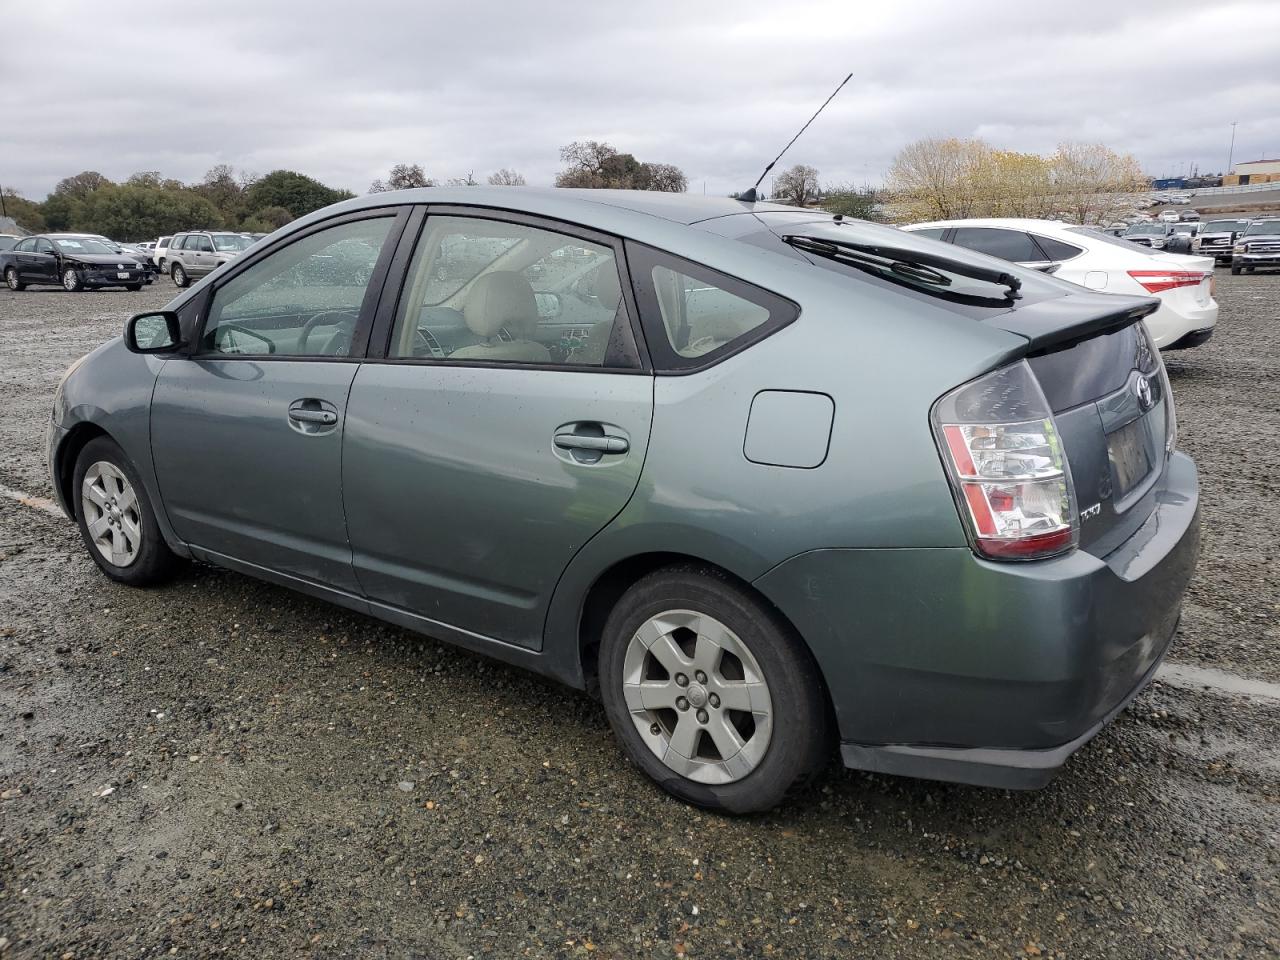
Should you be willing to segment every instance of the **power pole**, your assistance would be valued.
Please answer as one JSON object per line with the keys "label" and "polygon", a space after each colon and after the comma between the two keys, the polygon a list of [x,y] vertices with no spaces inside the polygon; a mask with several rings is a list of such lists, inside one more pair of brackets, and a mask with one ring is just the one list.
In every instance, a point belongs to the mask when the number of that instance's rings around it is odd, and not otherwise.
{"label": "power pole", "polygon": [[0,216],[7,217],[7,209],[4,202],[4,193],[3,186],[0,184]]}
{"label": "power pole", "polygon": [[1231,129],[1231,136],[1227,169],[1227,174],[1230,174],[1232,170],[1232,166],[1234,147],[1234,141],[1236,129],[1238,121],[1234,121],[1230,123]]}

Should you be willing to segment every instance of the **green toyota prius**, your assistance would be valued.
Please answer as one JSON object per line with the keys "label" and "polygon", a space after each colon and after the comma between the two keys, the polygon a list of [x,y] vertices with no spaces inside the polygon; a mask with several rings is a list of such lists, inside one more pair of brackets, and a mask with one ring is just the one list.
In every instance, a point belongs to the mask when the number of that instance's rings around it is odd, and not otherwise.
{"label": "green toyota prius", "polygon": [[766,809],[823,768],[835,748],[848,768],[1009,788],[1039,787],[1145,685],[1170,644],[1199,549],[1196,466],[1176,449],[1175,409],[1163,366],[1143,323],[1155,300],[1101,294],[989,257],[887,227],[774,204],[641,192],[466,188],[379,193],[320,210],[269,236],[72,366],[55,393],[48,456],[56,493],[103,573],[128,585],[156,584],[183,559],[229,567],[597,692],[625,753],[668,792],[697,805],[737,812]]}

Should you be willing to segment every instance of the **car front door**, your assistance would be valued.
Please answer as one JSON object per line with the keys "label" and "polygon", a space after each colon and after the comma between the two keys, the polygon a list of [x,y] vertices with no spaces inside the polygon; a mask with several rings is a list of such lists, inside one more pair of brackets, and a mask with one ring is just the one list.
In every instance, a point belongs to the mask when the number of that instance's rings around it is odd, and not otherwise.
{"label": "car front door", "polygon": [[653,403],[653,380],[641,364],[618,243],[610,238],[522,217],[466,215],[461,211],[432,211],[415,245],[395,315],[379,317],[369,358],[355,377],[348,405],[343,457],[343,489],[357,577],[373,604],[404,612],[411,622],[448,625],[469,635],[538,649],[553,587],[575,553],[622,510],[636,488],[648,443]]}
{"label": "car front door", "polygon": [[56,249],[52,241],[45,238],[37,238],[34,243],[34,252],[27,256],[27,280],[38,283],[60,283],[59,260]]}
{"label": "car front door", "polygon": [[[348,393],[368,338],[368,330],[392,249],[408,214],[403,209],[387,208],[322,222],[251,259],[205,294],[190,355],[169,360],[160,371],[152,401],[151,424],[153,455],[163,503],[175,532],[207,560],[244,565],[356,594],[342,505],[340,465]],[[320,266],[338,246],[364,269],[337,278]]]}

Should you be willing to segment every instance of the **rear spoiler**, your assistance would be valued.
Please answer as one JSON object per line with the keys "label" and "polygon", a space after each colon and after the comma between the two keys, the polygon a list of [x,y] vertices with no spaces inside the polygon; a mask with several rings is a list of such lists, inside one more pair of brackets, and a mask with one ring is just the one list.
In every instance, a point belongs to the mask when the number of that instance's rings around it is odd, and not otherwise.
{"label": "rear spoiler", "polygon": [[1026,354],[1037,353],[1068,346],[1078,341],[1125,327],[1154,313],[1159,307],[1159,300],[1152,298],[1081,291],[1080,293],[1040,301],[984,319],[983,324],[1001,329],[1027,339]]}

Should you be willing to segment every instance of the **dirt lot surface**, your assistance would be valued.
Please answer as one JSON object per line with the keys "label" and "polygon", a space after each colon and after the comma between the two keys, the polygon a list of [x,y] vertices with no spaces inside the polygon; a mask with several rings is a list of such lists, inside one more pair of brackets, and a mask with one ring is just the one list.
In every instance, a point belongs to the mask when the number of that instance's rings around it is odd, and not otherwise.
{"label": "dirt lot surface", "polygon": [[744,820],[701,814],[663,796],[621,758],[599,707],[587,697],[420,637],[237,575],[197,566],[163,589],[143,593],[114,585],[96,571],[69,522],[14,499],[13,490],[48,497],[42,442],[53,390],[66,365],[119,330],[129,313],[164,304],[173,289],[163,282],[140,293],[0,292],[0,504],[0,959],[170,956],[438,958],[601,957],[1255,957],[1280,955],[1280,375],[1280,274],[1234,277],[1219,271],[1220,331],[1205,347],[1167,357],[1180,409],[1182,447],[1198,459],[1204,482],[1204,553],[1167,671],[1042,792],[1019,794],[849,773],[838,768],[786,809]]}

